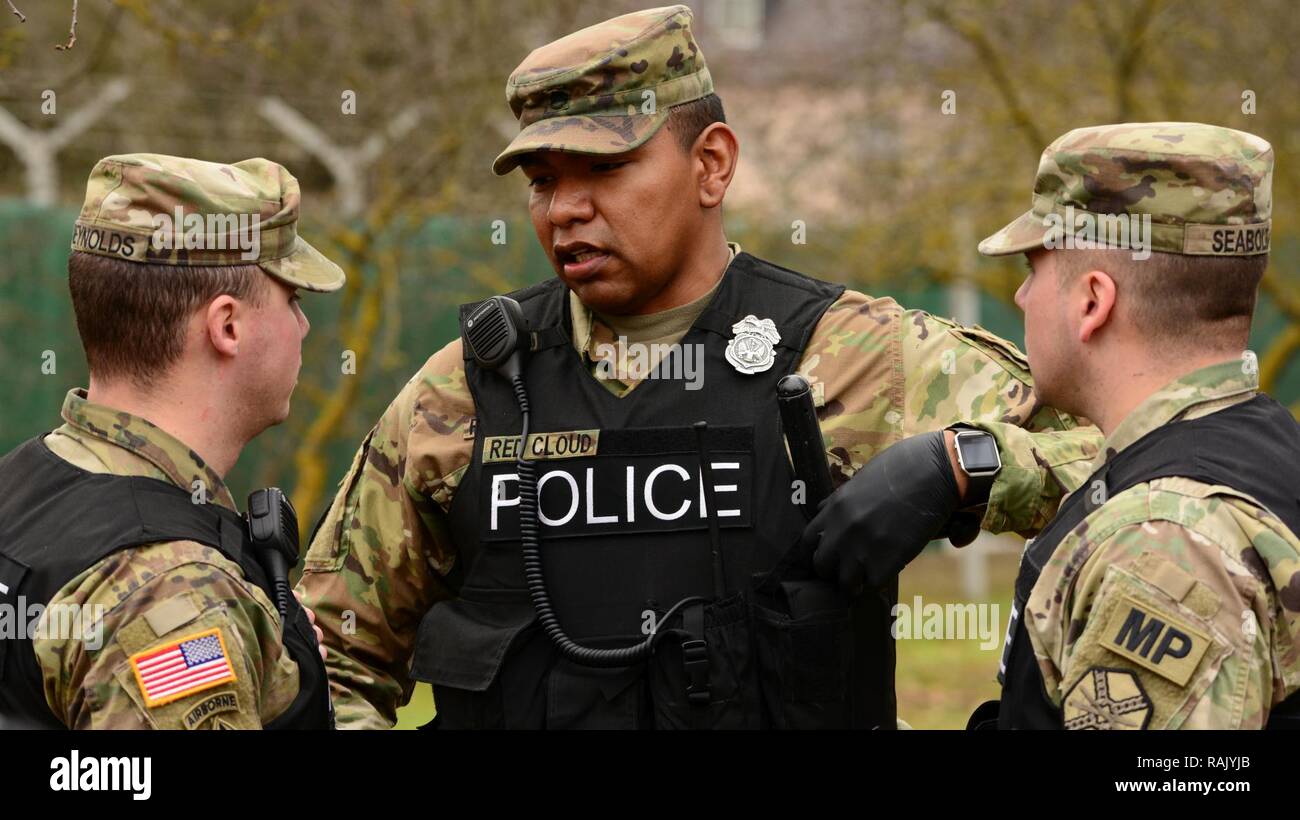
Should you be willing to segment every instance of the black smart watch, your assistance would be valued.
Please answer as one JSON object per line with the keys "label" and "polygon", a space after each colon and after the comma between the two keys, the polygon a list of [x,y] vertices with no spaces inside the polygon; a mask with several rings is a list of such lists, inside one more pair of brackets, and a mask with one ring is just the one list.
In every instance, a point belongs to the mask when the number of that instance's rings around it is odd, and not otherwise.
{"label": "black smart watch", "polygon": [[959,465],[969,479],[967,497],[975,502],[969,506],[981,506],[986,504],[991,487],[1002,466],[997,443],[992,435],[982,430],[954,428],[954,443]]}

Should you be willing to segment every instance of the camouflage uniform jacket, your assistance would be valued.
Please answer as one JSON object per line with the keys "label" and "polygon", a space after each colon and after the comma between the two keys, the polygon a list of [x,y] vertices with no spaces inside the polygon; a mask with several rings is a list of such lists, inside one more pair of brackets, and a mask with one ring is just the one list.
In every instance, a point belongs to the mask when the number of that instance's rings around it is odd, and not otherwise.
{"label": "camouflage uniform jacket", "polygon": [[[1050,697],[1063,706],[1066,725],[1090,724],[1102,674],[1115,690],[1115,671],[1138,701],[1134,676],[1151,705],[1149,728],[1260,728],[1275,705],[1300,688],[1300,599],[1295,592],[1300,570],[1300,537],[1250,497],[1225,486],[1212,486],[1181,477],[1167,477],[1140,484],[1110,498],[1063,538],[1044,567],[1026,605],[1025,624]],[[1178,379],[1147,398],[1107,437],[1094,469],[1154,429],[1171,422],[1202,417],[1255,397],[1258,385],[1255,371],[1236,360],[1199,369]],[[1110,648],[1124,618],[1137,612],[1148,625],[1154,618],[1190,637],[1184,656],[1154,662],[1131,650],[1122,655]]]}
{"label": "camouflage uniform jacket", "polygon": [[[451,595],[443,581],[458,553],[447,532],[446,513],[473,452],[475,411],[463,364],[459,338],[432,356],[405,386],[363,442],[307,554],[299,588],[323,631],[339,728],[381,728],[394,724],[397,706],[410,698],[409,668],[417,627],[428,608]],[[1002,442],[1005,467],[992,491],[984,526],[995,531],[1036,531],[1052,516],[1062,494],[1080,484],[1101,438],[1096,430],[1037,402],[1024,356],[1012,345],[979,328],[969,328],[854,291],[845,291],[824,315],[811,336],[798,370],[812,381],[835,482],[841,484],[876,453],[902,438],[969,420],[981,420]],[[572,297],[574,338],[595,378],[602,378],[600,346],[613,338],[614,332]],[[606,383],[614,393],[634,401],[635,383]]]}
{"label": "camouflage uniform jacket", "polygon": [[[280,616],[262,590],[244,578],[239,567],[212,548],[190,541],[171,541],[122,550],[101,560],[65,585],[50,602],[47,613],[57,606],[81,606],[83,612],[103,611],[102,632],[92,641],[37,637],[33,646],[43,674],[47,701],[55,715],[71,728],[259,728],[290,706],[298,691],[298,667],[282,646]],[[68,393],[62,412],[66,423],[45,437],[47,447],[66,461],[89,472],[156,478],[193,492],[204,491],[211,503],[237,509],[224,481],[190,448],[146,420],[87,400],[83,389]],[[173,698],[155,697],[156,705],[148,706],[130,659],[211,630],[218,631],[233,669],[234,679]]]}

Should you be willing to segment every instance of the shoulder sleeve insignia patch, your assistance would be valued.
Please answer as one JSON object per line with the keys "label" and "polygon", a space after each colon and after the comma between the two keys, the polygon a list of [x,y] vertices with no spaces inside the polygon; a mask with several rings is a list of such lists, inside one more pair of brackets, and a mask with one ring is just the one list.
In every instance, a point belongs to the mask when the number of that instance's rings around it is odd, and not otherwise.
{"label": "shoulder sleeve insignia patch", "polygon": [[1116,607],[1106,628],[1107,649],[1171,681],[1178,686],[1185,686],[1212,642],[1207,634],[1162,611],[1158,611],[1129,596],[1125,596]]}
{"label": "shoulder sleeve insignia patch", "polygon": [[220,628],[213,628],[132,655],[129,660],[138,685],[148,707],[154,708],[194,693],[236,680]]}
{"label": "shoulder sleeve insignia patch", "polygon": [[224,724],[223,720],[217,719],[216,715],[225,712],[239,712],[238,693],[231,691],[217,693],[197,704],[184,715],[183,724],[186,729],[194,729],[200,727],[205,721],[213,720],[215,724]]}
{"label": "shoulder sleeve insignia patch", "polygon": [[1063,701],[1064,729],[1116,729],[1139,730],[1147,728],[1152,715],[1152,702],[1132,671],[1095,666],[1088,669],[1067,693]]}

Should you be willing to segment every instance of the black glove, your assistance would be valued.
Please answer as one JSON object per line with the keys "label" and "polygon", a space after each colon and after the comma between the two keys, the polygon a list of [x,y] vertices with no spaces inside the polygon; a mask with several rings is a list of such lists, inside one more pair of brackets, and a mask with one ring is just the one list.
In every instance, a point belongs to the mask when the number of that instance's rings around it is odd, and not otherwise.
{"label": "black glove", "polygon": [[[813,568],[822,579],[837,582],[846,593],[858,595],[864,583],[873,587],[884,586],[931,541],[946,534],[961,501],[942,430],[903,439],[876,456],[825,501],[802,534],[801,547],[813,553]],[[969,543],[975,533],[969,531],[970,516],[962,513],[953,529],[954,539]]]}
{"label": "black glove", "polygon": [[983,512],[965,511],[954,512],[945,529],[941,531],[938,537],[947,537],[952,545],[959,548],[966,546],[975,540],[982,528]]}

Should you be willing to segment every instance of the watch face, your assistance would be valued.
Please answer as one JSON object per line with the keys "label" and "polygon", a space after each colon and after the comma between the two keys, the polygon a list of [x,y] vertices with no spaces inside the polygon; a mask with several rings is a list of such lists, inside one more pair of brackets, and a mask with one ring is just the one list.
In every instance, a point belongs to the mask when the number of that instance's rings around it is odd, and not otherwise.
{"label": "watch face", "polygon": [[991,435],[983,434],[958,437],[957,443],[963,469],[968,473],[972,473],[997,470],[1000,464],[996,443]]}

